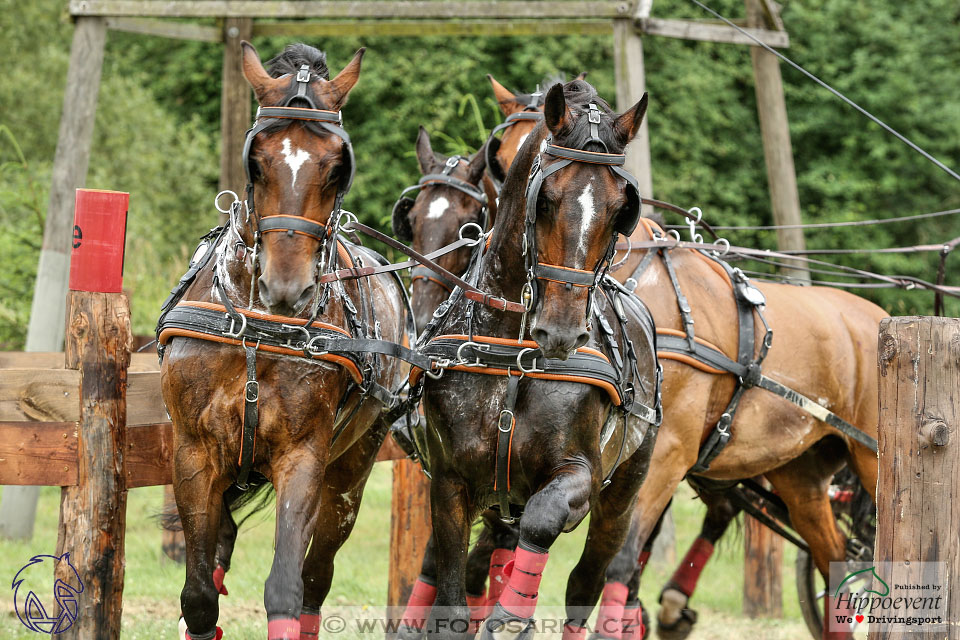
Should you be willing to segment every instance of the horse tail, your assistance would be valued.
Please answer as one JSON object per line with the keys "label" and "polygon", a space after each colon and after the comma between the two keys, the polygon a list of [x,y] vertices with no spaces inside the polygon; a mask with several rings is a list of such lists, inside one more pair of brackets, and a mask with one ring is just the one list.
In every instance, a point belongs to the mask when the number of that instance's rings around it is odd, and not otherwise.
{"label": "horse tail", "polygon": [[[241,489],[237,484],[231,484],[225,492],[223,498],[224,504],[230,513],[234,513],[239,510],[252,505],[237,524],[238,528],[251,516],[267,507],[273,499],[273,486],[262,473],[254,471],[250,475],[246,489]],[[168,531],[183,531],[183,525],[175,504],[165,506],[163,511],[156,516],[163,530]]]}

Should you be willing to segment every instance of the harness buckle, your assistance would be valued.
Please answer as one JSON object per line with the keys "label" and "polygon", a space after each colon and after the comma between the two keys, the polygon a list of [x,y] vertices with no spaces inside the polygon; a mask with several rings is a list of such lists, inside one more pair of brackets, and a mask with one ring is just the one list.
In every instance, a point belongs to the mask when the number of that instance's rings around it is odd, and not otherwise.
{"label": "harness buckle", "polygon": [[[503,433],[508,433],[512,432],[515,415],[513,411],[508,409],[501,410],[498,422],[498,430]],[[508,428],[504,428],[505,418],[510,417],[506,422]]]}
{"label": "harness buckle", "polygon": [[470,362],[463,356],[463,350],[468,347],[475,347],[477,351],[486,352],[490,350],[490,346],[472,341],[466,341],[458,347],[456,354],[457,361],[454,363],[459,366],[476,367],[487,367],[487,365],[481,362],[479,355],[477,355],[474,362]]}
{"label": "harness buckle", "polygon": [[304,339],[302,342],[295,345],[291,344],[291,339],[287,339],[286,346],[303,350],[311,340],[310,334],[306,327],[301,325],[293,325],[281,324],[281,329],[292,331],[299,331],[303,333]]}
{"label": "harness buckle", "polygon": [[589,106],[588,117],[588,122],[592,124],[600,124],[601,120],[601,114],[599,110],[595,104],[591,103]]}
{"label": "harness buckle", "polygon": [[229,314],[225,314],[230,318],[230,326],[228,330],[222,333],[224,336],[229,338],[238,339],[244,334],[247,327],[247,317],[240,313],[241,322],[239,330],[235,331],[236,321],[234,317]]}
{"label": "harness buckle", "polygon": [[518,353],[516,361],[517,367],[523,374],[536,373],[541,373],[546,370],[542,368],[537,368],[537,360],[534,356],[530,369],[523,368],[522,357],[527,353],[539,350],[535,348],[524,348]]}
{"label": "harness buckle", "polygon": [[319,341],[323,341],[324,337],[321,335],[317,335],[310,339],[303,348],[305,354],[312,357],[322,356],[330,352],[322,348],[318,348],[315,344]]}
{"label": "harness buckle", "polygon": [[308,65],[304,64],[300,68],[297,73],[296,80],[299,83],[308,83],[310,80],[310,71]]}
{"label": "harness buckle", "polygon": [[259,382],[255,380],[250,380],[245,383],[244,392],[245,402],[257,402],[259,397]]}
{"label": "harness buckle", "polygon": [[445,175],[449,175],[452,171],[455,168],[459,165],[461,157],[457,155],[455,155],[448,158],[445,163],[444,169],[442,173]]}

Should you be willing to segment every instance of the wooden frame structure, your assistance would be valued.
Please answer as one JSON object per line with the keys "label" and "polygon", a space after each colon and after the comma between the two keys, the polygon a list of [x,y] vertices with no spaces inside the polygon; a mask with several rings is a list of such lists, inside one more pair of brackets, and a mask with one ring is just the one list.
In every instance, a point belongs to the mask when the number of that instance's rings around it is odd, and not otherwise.
{"label": "wooden frame structure", "polygon": [[[107,29],[164,37],[224,43],[221,168],[220,186],[241,193],[244,181],[240,146],[251,119],[250,94],[240,69],[239,41],[265,35],[312,36],[546,36],[566,34],[613,35],[618,108],[622,111],[638,100],[645,88],[642,37],[648,35],[744,45],[756,44],[734,28],[714,22],[651,18],[652,0],[466,0],[462,1],[386,0],[275,0],[268,2],[249,0],[70,0],[69,8],[75,27],[33,310],[29,334],[50,338],[34,341],[33,351],[57,351],[65,321],[73,192],[85,184]],[[760,47],[752,46],[759,112],[775,222],[781,225],[801,222],[778,60]],[[146,423],[128,431],[128,444],[140,442],[127,455],[128,470],[144,466],[127,479],[128,487],[159,481],[166,471],[152,468],[148,458],[138,462],[138,451],[163,456],[169,449],[169,427],[162,425],[156,405]],[[391,604],[402,602],[418,570],[416,549],[425,543],[423,520],[409,520],[392,528],[392,536],[416,541],[410,552],[391,561],[391,584],[409,581],[403,588],[390,587]],[[746,31],[773,47],[789,47],[789,40],[773,0],[747,0]],[[653,187],[647,122],[628,152],[627,169],[637,176],[642,193],[652,195]],[[68,428],[74,418],[71,412],[53,425],[18,427],[35,430],[35,437],[70,459]],[[414,462],[395,461],[395,496],[421,481]],[[780,249],[803,249],[803,236],[779,236]],[[67,459],[57,483],[71,484],[75,472]],[[70,388],[77,381],[64,369],[57,382]],[[217,19],[217,27],[169,19]],[[138,393],[137,372],[131,372],[131,393]],[[760,602],[757,610],[769,610],[772,606]],[[9,474],[3,474],[0,482],[11,482]],[[5,423],[4,430],[17,429]]]}

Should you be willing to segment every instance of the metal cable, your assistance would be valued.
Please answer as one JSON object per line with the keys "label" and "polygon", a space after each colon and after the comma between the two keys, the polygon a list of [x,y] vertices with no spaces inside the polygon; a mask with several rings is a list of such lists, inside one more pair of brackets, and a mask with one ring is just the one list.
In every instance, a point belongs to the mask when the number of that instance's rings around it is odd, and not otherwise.
{"label": "metal cable", "polygon": [[956,180],[960,181],[960,176],[947,166],[904,136],[837,90],[801,66],[769,46],[748,32],[698,0],[690,0],[693,3],[755,42],[761,47],[773,54],[821,86],[829,91],[888,132],[915,151],[920,154]]}
{"label": "metal cable", "polygon": [[[713,230],[769,230],[843,227],[876,225],[916,220],[956,214],[960,213],[960,209],[951,209],[942,211],[883,219],[877,219],[854,221],[777,225],[733,226],[713,225]],[[668,225],[667,228],[686,229],[687,225]]]}

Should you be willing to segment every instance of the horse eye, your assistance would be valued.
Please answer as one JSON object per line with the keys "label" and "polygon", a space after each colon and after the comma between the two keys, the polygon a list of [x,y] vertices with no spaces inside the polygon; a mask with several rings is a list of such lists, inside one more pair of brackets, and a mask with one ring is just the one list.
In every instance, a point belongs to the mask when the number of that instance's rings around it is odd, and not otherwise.
{"label": "horse eye", "polygon": [[342,170],[342,165],[336,165],[330,169],[327,175],[326,182],[328,186],[337,182],[339,182]]}

